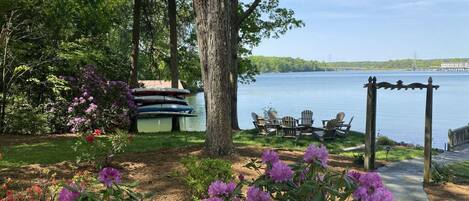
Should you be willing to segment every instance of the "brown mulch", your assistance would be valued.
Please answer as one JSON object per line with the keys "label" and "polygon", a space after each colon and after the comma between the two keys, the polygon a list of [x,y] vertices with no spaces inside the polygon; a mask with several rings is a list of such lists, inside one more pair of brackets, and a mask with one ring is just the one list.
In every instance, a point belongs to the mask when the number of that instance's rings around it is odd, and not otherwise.
{"label": "brown mulch", "polygon": [[469,184],[462,184],[446,183],[444,184],[433,184],[425,186],[424,189],[426,192],[430,201],[439,201],[443,200],[448,201],[462,201],[469,200]]}

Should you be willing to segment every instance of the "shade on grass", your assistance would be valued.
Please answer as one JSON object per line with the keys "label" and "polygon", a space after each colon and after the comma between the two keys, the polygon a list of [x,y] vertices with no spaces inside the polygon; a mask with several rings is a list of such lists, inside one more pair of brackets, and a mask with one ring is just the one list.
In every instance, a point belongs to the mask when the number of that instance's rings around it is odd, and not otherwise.
{"label": "shade on grass", "polygon": [[[389,152],[387,159],[389,161],[397,161],[415,158],[422,157],[423,157],[423,148],[406,147],[396,146],[398,147],[393,147]],[[386,152],[383,147],[384,146],[378,146],[378,148],[376,154],[376,159],[379,160],[386,160]],[[349,152],[344,152],[339,154],[341,155],[353,157],[355,155],[362,154],[365,152],[361,151],[353,151]]]}
{"label": "shade on grass", "polygon": [[[0,151],[3,153],[4,157],[0,162],[0,167],[14,167],[31,164],[51,164],[66,161],[71,161],[75,160],[76,154],[71,148],[75,141],[72,137],[68,139],[52,139],[46,142],[21,144],[0,147]],[[163,132],[161,133],[139,134],[134,137],[132,141],[126,149],[127,153],[155,151],[164,148],[175,148],[198,145],[203,145],[205,137],[204,132],[177,132],[175,133]],[[257,146],[297,150],[304,150],[309,144],[321,144],[318,141],[310,137],[304,137],[299,140],[284,138],[277,136],[258,136],[254,130],[247,130],[236,133],[233,137],[234,143],[238,146]],[[356,146],[364,143],[364,135],[353,131],[347,138],[338,138],[334,140],[323,142],[330,153],[353,156],[354,152],[341,153],[343,148]],[[419,149],[407,148],[397,148],[390,152],[389,160],[401,160],[422,155],[423,151]],[[385,153],[381,150],[377,152],[377,159],[385,159]]]}

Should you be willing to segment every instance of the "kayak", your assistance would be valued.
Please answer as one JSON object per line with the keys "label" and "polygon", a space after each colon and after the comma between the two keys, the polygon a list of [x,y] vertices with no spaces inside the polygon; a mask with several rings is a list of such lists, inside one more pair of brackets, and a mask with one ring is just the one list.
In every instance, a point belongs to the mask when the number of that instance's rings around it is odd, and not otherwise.
{"label": "kayak", "polygon": [[137,113],[148,112],[190,112],[194,109],[191,107],[186,105],[174,104],[152,104],[154,105],[149,105],[138,107],[137,111],[139,112]]}
{"label": "kayak", "polygon": [[189,113],[181,112],[142,112],[138,114],[138,118],[150,118],[167,117],[171,117],[175,116],[184,117],[195,117],[198,115]]}
{"label": "kayak", "polygon": [[137,88],[132,90],[132,94],[135,96],[146,96],[159,95],[163,95],[178,96],[190,94],[190,91],[185,89],[167,88]]}
{"label": "kayak", "polygon": [[138,104],[136,105],[142,106],[154,104],[173,104],[171,103],[183,105],[188,105],[187,101],[184,100],[176,97],[168,96],[152,95],[154,96],[138,96],[134,97],[134,101]]}

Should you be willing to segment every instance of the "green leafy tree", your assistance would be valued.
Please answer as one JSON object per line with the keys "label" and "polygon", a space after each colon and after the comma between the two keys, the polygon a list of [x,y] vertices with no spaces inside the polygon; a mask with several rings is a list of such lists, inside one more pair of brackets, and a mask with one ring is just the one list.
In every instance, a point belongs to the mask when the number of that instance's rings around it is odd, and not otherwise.
{"label": "green leafy tree", "polygon": [[279,4],[279,0],[255,0],[249,4],[239,2],[235,0],[232,3],[232,36],[231,40],[232,56],[232,60],[230,74],[230,95],[232,102],[231,111],[232,129],[237,130],[239,129],[237,113],[237,98],[238,80],[239,76],[243,82],[253,80],[254,75],[258,73],[256,67],[248,60],[245,57],[251,54],[252,48],[259,45],[263,38],[278,38],[289,30],[295,28],[304,27],[304,23],[294,17],[294,11],[287,8],[281,8]]}

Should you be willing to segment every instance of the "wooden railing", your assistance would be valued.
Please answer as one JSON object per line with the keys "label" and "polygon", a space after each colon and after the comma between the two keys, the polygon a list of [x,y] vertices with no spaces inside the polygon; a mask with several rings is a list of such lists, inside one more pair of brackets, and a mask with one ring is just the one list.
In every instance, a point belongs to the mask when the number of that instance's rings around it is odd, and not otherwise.
{"label": "wooden railing", "polygon": [[452,130],[453,129],[449,129],[448,134],[448,150],[452,150],[459,145],[466,143],[469,143],[469,123],[468,125],[463,127]]}

